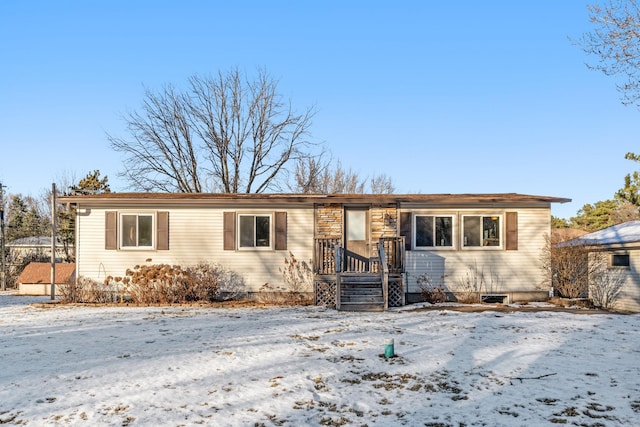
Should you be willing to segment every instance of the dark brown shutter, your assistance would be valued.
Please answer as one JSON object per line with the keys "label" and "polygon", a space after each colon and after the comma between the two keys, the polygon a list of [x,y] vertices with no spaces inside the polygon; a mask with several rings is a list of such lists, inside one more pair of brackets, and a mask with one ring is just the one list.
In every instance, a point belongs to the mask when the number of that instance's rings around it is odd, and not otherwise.
{"label": "dark brown shutter", "polygon": [[411,212],[400,212],[400,235],[405,237],[405,250],[411,250],[412,234],[412,216]]}
{"label": "dark brown shutter", "polygon": [[169,250],[169,212],[163,212],[157,212],[157,241],[156,246],[157,250]]}
{"label": "dark brown shutter", "polygon": [[275,250],[287,250],[287,212],[275,212]]}
{"label": "dark brown shutter", "polygon": [[117,250],[117,211],[106,211],[105,214],[105,250]]}
{"label": "dark brown shutter", "polygon": [[236,225],[235,216],[235,212],[224,212],[223,227],[223,250],[235,250],[235,223]]}
{"label": "dark brown shutter", "polygon": [[506,212],[506,250],[518,250],[518,219],[517,212]]}

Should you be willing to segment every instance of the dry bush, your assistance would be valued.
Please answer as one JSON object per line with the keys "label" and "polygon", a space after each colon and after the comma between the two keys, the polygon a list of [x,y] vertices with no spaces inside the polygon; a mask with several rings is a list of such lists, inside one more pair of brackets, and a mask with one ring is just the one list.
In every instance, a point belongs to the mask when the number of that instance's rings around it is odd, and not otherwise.
{"label": "dry bush", "polygon": [[458,302],[470,304],[481,302],[481,298],[482,294],[498,294],[502,293],[502,279],[490,266],[488,274],[484,272],[484,267],[478,267],[477,262],[474,261],[473,265],[469,265],[464,275],[458,279],[455,295]]}
{"label": "dry bush", "polygon": [[427,302],[433,304],[442,303],[446,301],[446,294],[445,289],[442,283],[438,284],[434,284],[430,276],[426,272],[416,279],[420,292],[420,296],[422,301]]}
{"label": "dry bush", "polygon": [[588,295],[594,306],[604,308],[612,308],[620,293],[624,280],[624,270],[609,267],[608,254],[604,251],[598,250],[580,241],[574,241],[559,242],[555,239],[547,238],[545,247],[541,256],[541,268],[545,273],[546,281],[544,285],[551,286],[555,295],[564,298],[574,299]]}
{"label": "dry bush", "polygon": [[283,276],[284,283],[289,294],[288,297],[290,303],[299,304],[307,304],[311,302],[311,297],[313,286],[313,272],[310,266],[311,262],[301,261],[295,258],[294,253],[290,252],[284,260],[285,267],[279,269]]}
{"label": "dry bush", "polygon": [[274,287],[269,284],[270,283],[266,283],[259,288],[257,296],[257,300],[262,303],[270,305],[284,305],[288,304],[290,300],[288,296],[289,292],[285,288],[281,287]]}
{"label": "dry bush", "polygon": [[199,300],[208,301],[218,301],[235,299],[241,295],[244,291],[244,280],[236,273],[228,270],[217,264],[201,262],[187,270],[194,280],[194,288],[193,293]]}
{"label": "dry bush", "polygon": [[[625,278],[624,270],[614,268],[610,268],[605,264],[597,273],[592,275],[589,279],[589,296],[594,306],[606,309],[613,308],[622,288]],[[603,253],[590,253],[591,258],[603,256]]]}
{"label": "dry bush", "polygon": [[301,261],[296,258],[290,251],[284,261],[285,266],[278,269],[283,275],[284,286],[272,286],[267,282],[258,290],[258,300],[263,303],[277,305],[307,305],[312,303],[313,299],[313,272],[310,266],[310,262]]}
{"label": "dry bush", "polygon": [[240,276],[216,264],[200,263],[195,266],[184,268],[177,265],[160,264],[150,265],[137,265],[132,269],[127,269],[124,277],[117,277],[109,276],[105,281],[105,285],[115,288],[120,302],[129,301],[138,304],[171,304],[195,302],[209,302],[233,298],[239,295],[244,283]]}
{"label": "dry bush", "polygon": [[68,303],[76,303],[83,302],[84,298],[84,280],[71,278],[64,284],[60,284],[58,287],[61,297],[62,301]]}
{"label": "dry bush", "polygon": [[115,301],[115,293],[114,289],[89,278],[82,276],[77,279],[71,280],[67,283],[59,286],[60,291],[63,301],[69,303],[109,303]]}
{"label": "dry bush", "polygon": [[598,272],[602,267],[599,262],[590,263],[587,248],[584,244],[576,243],[569,241],[561,244],[554,238],[549,238],[547,235],[545,245],[541,257],[541,268],[545,273],[545,281],[542,285],[550,287],[553,291],[553,294],[565,298],[577,298],[588,293],[588,284],[590,275]]}
{"label": "dry bush", "polygon": [[120,303],[129,300],[137,304],[167,304],[183,302],[192,300],[190,293],[193,288],[192,277],[179,266],[172,266],[165,264],[156,265],[137,265],[132,269],[127,269],[124,277],[107,277],[105,284],[114,284],[118,287]]}

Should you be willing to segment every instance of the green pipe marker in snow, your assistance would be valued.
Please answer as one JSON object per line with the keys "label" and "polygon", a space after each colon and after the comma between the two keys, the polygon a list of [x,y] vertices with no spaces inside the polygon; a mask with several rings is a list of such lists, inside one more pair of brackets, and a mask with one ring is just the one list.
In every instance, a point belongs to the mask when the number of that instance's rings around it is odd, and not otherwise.
{"label": "green pipe marker in snow", "polygon": [[395,356],[394,351],[394,340],[392,339],[386,339],[385,342],[385,347],[384,354],[385,358],[393,357]]}

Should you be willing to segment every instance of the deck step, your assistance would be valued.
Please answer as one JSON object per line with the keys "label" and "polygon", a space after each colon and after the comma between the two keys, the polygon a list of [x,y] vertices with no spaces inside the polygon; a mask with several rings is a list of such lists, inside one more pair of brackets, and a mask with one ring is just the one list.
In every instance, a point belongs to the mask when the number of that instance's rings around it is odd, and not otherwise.
{"label": "deck step", "polygon": [[379,274],[365,273],[345,273],[340,276],[341,283],[340,298],[340,311],[384,311],[384,304],[382,284],[381,278]]}
{"label": "deck step", "polygon": [[384,303],[342,303],[340,307],[340,311],[356,311],[371,312],[384,311]]}
{"label": "deck step", "polygon": [[341,303],[353,303],[358,302],[369,303],[367,302],[374,303],[383,303],[382,295],[343,295],[341,299]]}

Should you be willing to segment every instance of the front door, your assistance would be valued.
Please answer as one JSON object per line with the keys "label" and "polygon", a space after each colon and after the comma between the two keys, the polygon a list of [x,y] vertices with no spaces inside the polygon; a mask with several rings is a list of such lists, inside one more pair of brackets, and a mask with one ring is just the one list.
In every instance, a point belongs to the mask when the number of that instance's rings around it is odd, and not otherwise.
{"label": "front door", "polygon": [[368,208],[347,208],[345,210],[345,249],[360,256],[368,259],[370,257],[369,238],[369,212]]}

